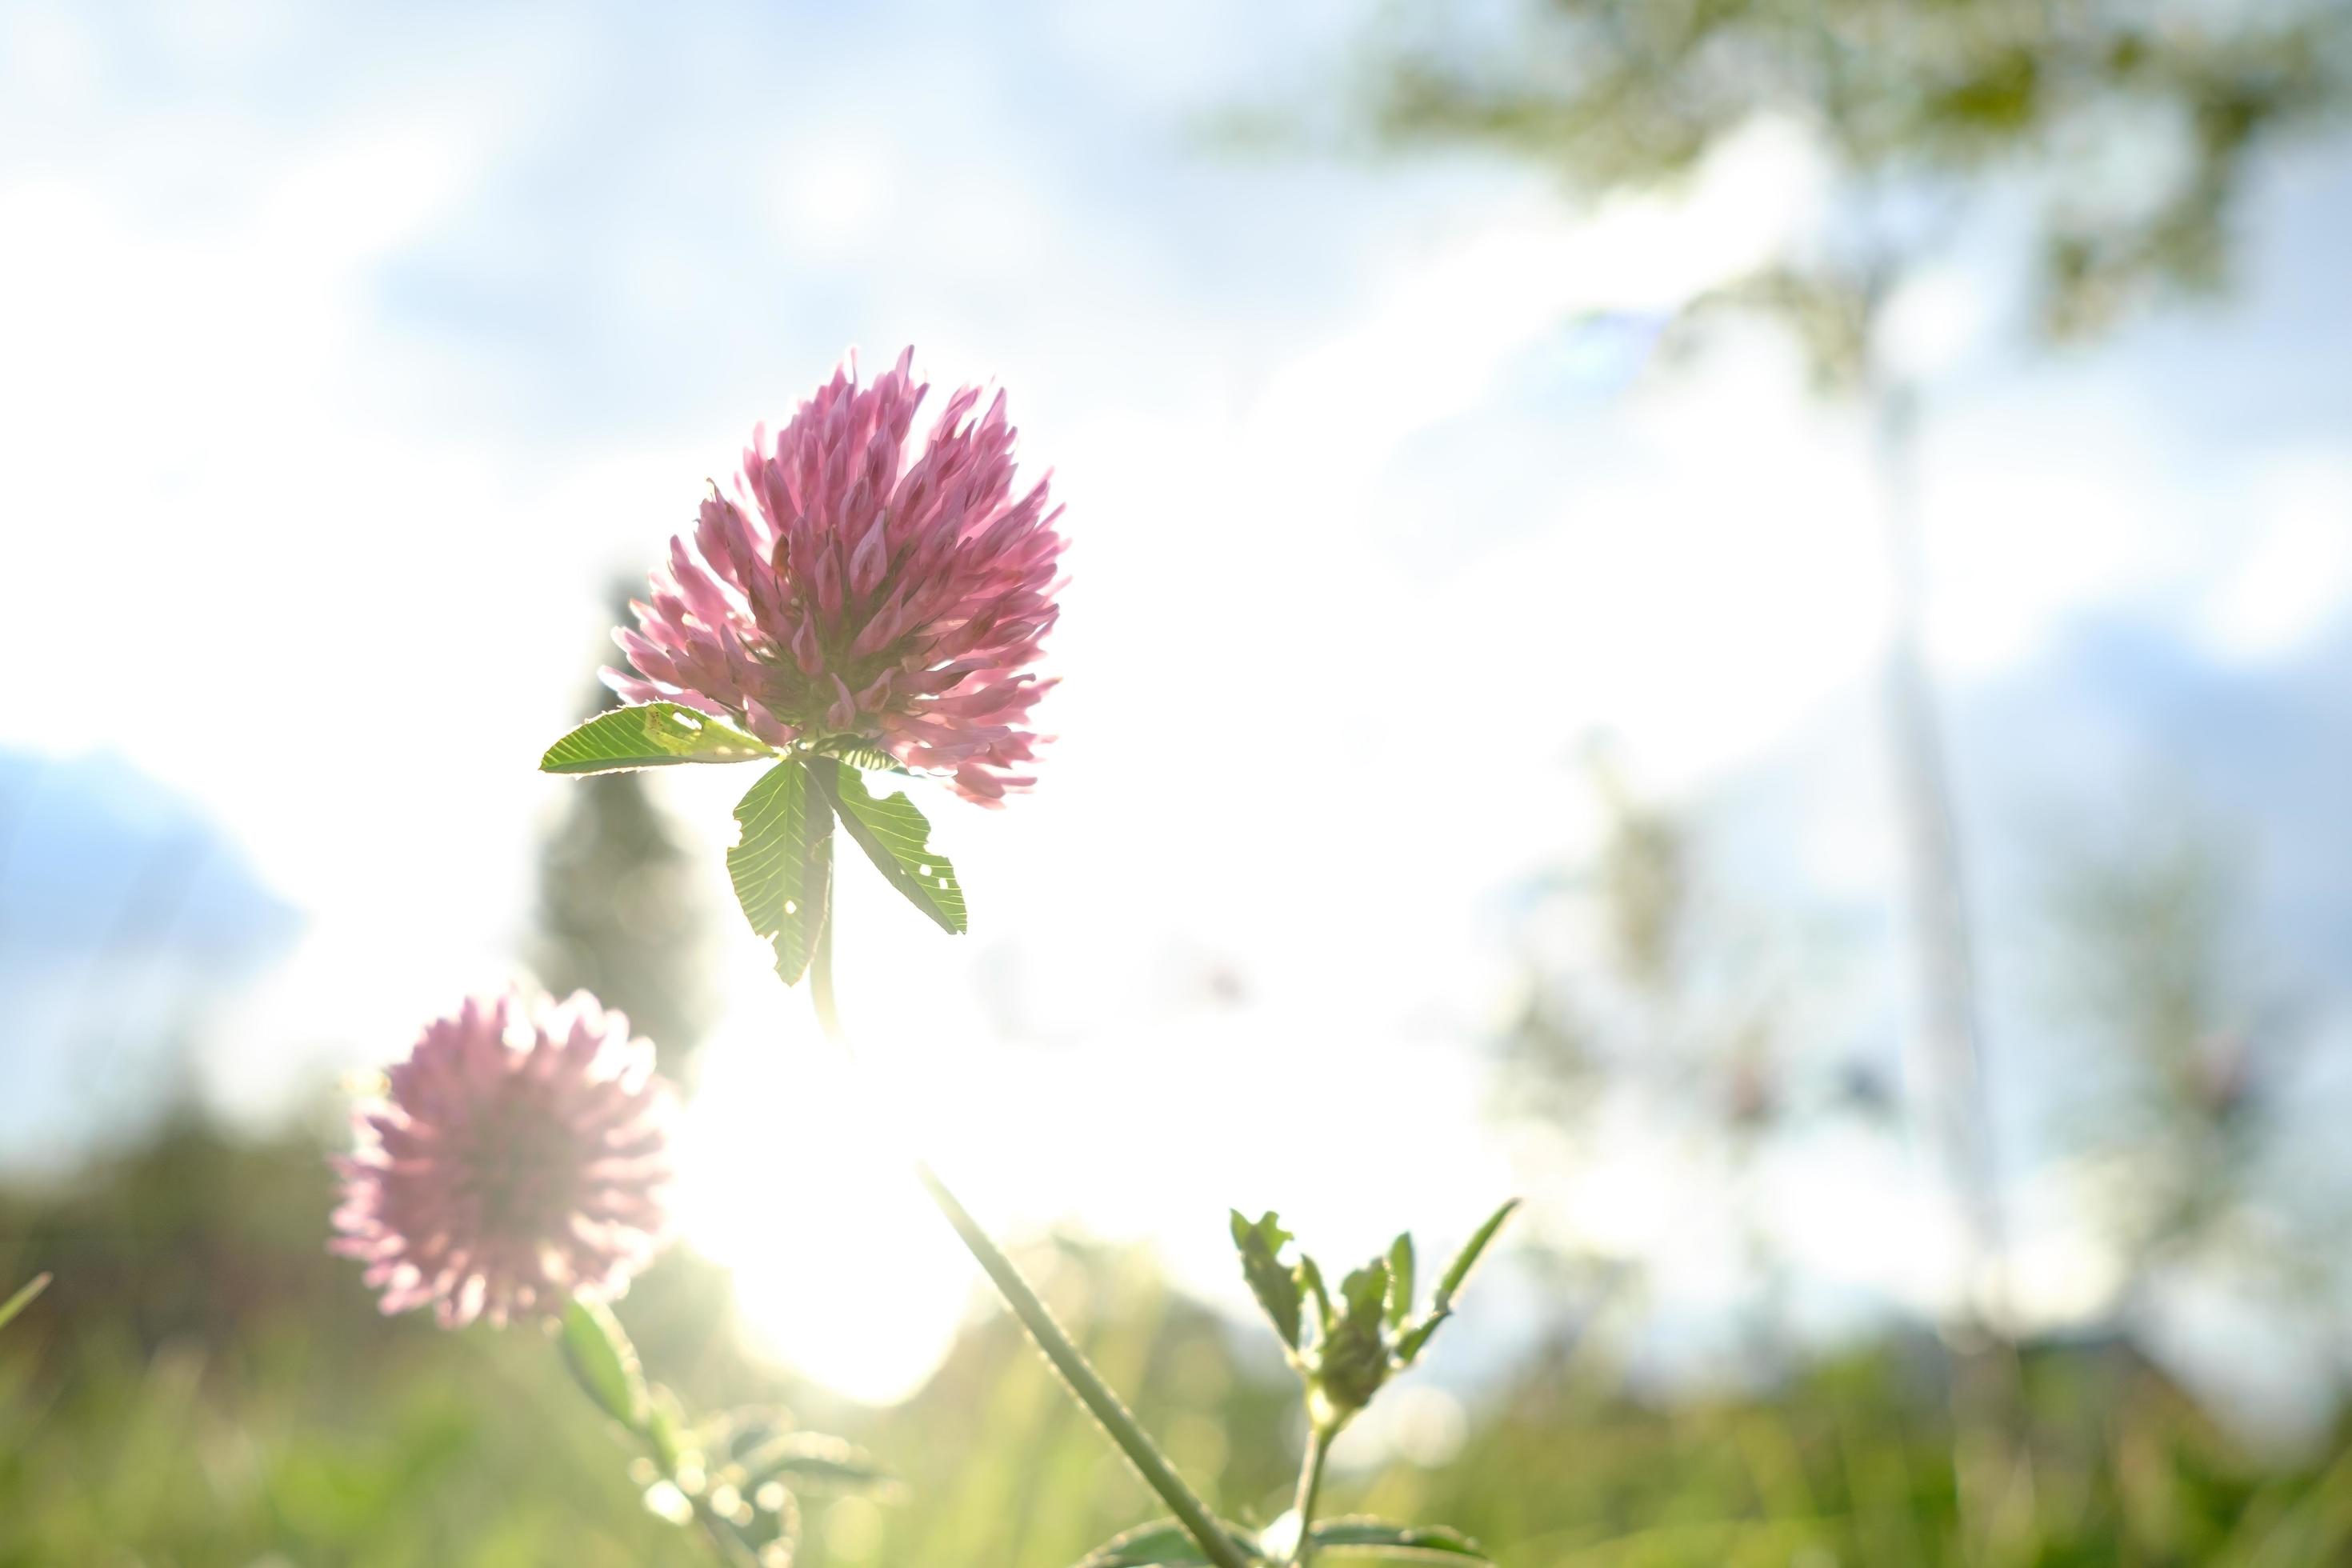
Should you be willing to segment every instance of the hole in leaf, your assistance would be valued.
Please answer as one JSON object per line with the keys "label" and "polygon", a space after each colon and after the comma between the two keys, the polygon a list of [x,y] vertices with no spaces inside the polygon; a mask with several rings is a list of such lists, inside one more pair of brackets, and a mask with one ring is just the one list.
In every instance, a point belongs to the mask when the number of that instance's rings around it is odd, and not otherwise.
{"label": "hole in leaf", "polygon": [[683,710],[677,710],[668,715],[672,721],[681,728],[690,731],[698,731],[702,725],[700,718]]}
{"label": "hole in leaf", "polygon": [[929,864],[923,864],[917,867],[918,876],[928,877],[934,875],[934,869]]}
{"label": "hole in leaf", "polygon": [[796,915],[798,907],[795,900],[786,900],[782,906],[782,911],[786,916]]}
{"label": "hole in leaf", "polygon": [[940,889],[946,889],[950,885],[950,879],[943,876],[938,879],[938,884]]}

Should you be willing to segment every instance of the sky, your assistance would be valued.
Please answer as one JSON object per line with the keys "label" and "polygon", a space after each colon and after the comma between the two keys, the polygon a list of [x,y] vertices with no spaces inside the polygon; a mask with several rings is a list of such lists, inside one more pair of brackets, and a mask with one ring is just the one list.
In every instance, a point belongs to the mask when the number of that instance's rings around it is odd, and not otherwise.
{"label": "sky", "polygon": [[[1041,787],[1000,815],[925,799],[972,900],[973,936],[954,945],[853,880],[842,915],[843,994],[866,1066],[852,1083],[816,1049],[746,932],[730,953],[735,1007],[712,1050],[703,1226],[785,1358],[875,1396],[904,1390],[963,1310],[968,1271],[921,1214],[892,1207],[893,1326],[778,1274],[797,1247],[871,1245],[823,1203],[746,1204],[746,1161],[783,1158],[803,1189],[897,1190],[827,1104],[861,1099],[1006,1228],[1065,1220],[1156,1247],[1183,1280],[1232,1302],[1223,1209],[1278,1207],[1328,1253],[1370,1252],[1402,1224],[1445,1246],[1530,1170],[1493,1119],[1480,1048],[1508,1002],[1513,900],[1595,831],[1575,759],[1604,732],[1643,788],[1711,814],[1744,897],[1811,902],[1872,935],[1826,1047],[1896,1058],[1895,863],[1870,727],[1886,608],[1871,496],[1849,416],[1809,399],[1787,346],[1741,332],[1680,371],[1646,363],[1655,313],[1766,256],[1820,211],[1822,177],[1785,126],[1743,135],[1683,195],[1569,213],[1538,179],[1458,160],[1407,167],[1215,153],[1200,127],[1234,101],[1326,87],[1364,10],[1352,3],[682,7],[0,5],[0,557],[16,591],[0,636],[21,700],[0,710],[0,752],[169,798],[229,888],[163,941],[214,1095],[252,1115],[404,1049],[418,1021],[514,973],[535,846],[567,787],[531,763],[580,710],[614,582],[649,567],[758,421],[780,422],[845,352],[1007,389],[1027,472],[1051,468],[1072,546]],[[1963,247],[1905,303],[1927,393],[1922,463],[1931,651],[1952,703],[1965,806],[1998,845],[2014,822],[2179,783],[2246,834],[2263,914],[2332,1007],[2349,910],[2300,856],[2347,776],[2326,675],[2352,668],[2352,325],[2340,308],[2352,151],[2329,143],[2263,167],[2232,303],[2171,311],[2054,363],[2017,350],[2002,260]],[[1784,1205],[1805,1257],[1860,1293],[1931,1300],[1949,1258],[1912,1163],[1882,1147],[1792,1167]],[[1706,1183],[1632,1152],[1535,1206],[1530,1229],[1666,1257],[1667,1296],[1724,1296]],[[79,1001],[47,1000],[0,1058],[24,1108],[89,1029]],[[716,864],[739,774],[664,782]],[[2307,787],[2205,766],[2214,736],[2252,731]],[[39,913],[16,860],[0,884],[12,958]],[[2014,1052],[2037,1048],[2021,980],[1993,1002]],[[23,1157],[72,1120],[46,1109],[0,1120]],[[2016,1071],[2004,1115],[2028,1145],[2039,1079]],[[1985,850],[1990,900],[2029,894],[1998,847]],[[2052,1297],[2097,1292],[2062,1237]],[[58,843],[74,788],[14,828]],[[92,807],[128,858],[157,830]],[[234,923],[234,964],[185,959]]]}

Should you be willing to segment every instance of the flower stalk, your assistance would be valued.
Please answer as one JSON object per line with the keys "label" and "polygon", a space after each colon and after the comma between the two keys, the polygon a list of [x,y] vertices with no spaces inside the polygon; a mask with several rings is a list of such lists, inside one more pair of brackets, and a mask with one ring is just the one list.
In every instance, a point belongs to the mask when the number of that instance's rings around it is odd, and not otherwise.
{"label": "flower stalk", "polygon": [[917,1163],[917,1177],[1065,1383],[1217,1568],[1249,1568],[1249,1562],[1079,1350],[1017,1269],[928,1166]]}
{"label": "flower stalk", "polygon": [[[1041,1352],[1144,1481],[1160,1497],[1216,1568],[1252,1568],[1246,1558],[1059,1323],[1017,1268],[927,1163],[917,1160],[914,1168],[918,1181],[1004,1300]],[[851,1048],[840,1020],[832,981],[834,915],[832,888],[827,885],[808,975],[811,999],[821,1028],[832,1043],[847,1054]]]}
{"label": "flower stalk", "polygon": [[1313,1550],[1312,1527],[1330,1442],[1336,1435],[1336,1427],[1310,1422],[1306,1450],[1303,1457],[1295,1508],[1297,1522],[1297,1539],[1290,1555],[1290,1563],[1297,1568],[1308,1568]]}
{"label": "flower stalk", "polygon": [[829,882],[823,897],[808,977],[811,1002],[821,1030],[830,1042],[847,1052],[846,1037],[840,1020],[833,980],[833,954],[835,915],[833,891]]}

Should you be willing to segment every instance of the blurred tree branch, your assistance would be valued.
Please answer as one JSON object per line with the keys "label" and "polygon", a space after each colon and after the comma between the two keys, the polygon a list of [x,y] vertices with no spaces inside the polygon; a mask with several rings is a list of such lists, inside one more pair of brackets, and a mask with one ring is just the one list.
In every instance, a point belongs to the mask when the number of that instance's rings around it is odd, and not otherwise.
{"label": "blurred tree branch", "polygon": [[1727,138],[1763,119],[1793,121],[1833,167],[1843,209],[1810,255],[1789,257],[1727,290],[1726,298],[1772,310],[1797,331],[1825,384],[1857,388],[1872,324],[1862,302],[1949,231],[1952,210],[1998,188],[2021,188],[2033,205],[2040,327],[2054,340],[2092,336],[2161,286],[2211,290],[2227,281],[2231,209],[2263,147],[2339,114],[2352,90],[2352,19],[2331,4],[2118,6],[2073,0],[1531,0],[1482,27],[1460,6],[1412,5],[1392,11],[1360,61],[1349,120],[1386,153],[1458,145],[1498,153],[1554,174],[1575,198],[1680,181]]}

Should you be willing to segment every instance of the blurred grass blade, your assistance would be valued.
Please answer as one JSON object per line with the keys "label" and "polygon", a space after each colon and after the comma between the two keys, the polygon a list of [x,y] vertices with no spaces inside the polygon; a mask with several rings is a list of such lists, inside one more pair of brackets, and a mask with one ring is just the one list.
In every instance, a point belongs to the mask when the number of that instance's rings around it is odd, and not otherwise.
{"label": "blurred grass blade", "polygon": [[634,1431],[645,1427],[648,1397],[633,1345],[607,1306],[576,1300],[567,1305],[562,1322],[561,1340],[566,1361],[580,1384],[606,1414]]}
{"label": "blurred grass blade", "polygon": [[657,702],[613,710],[591,719],[559,739],[541,757],[541,771],[561,774],[590,774],[683,763],[733,763],[775,754],[772,747],[721,720],[674,703]]}
{"label": "blurred grass blade", "polygon": [[1444,1559],[1465,1563],[1483,1563],[1490,1561],[1477,1542],[1455,1531],[1443,1527],[1400,1526],[1370,1518],[1342,1518],[1318,1523],[1310,1532],[1318,1550],[1393,1559]]}
{"label": "blurred grass blade", "polygon": [[[1075,1568],[1189,1568],[1212,1562],[1184,1526],[1172,1519],[1142,1525],[1113,1538],[1080,1562]],[[1239,1527],[1220,1521],[1247,1560],[1254,1563],[1266,1561],[1252,1537]]]}
{"label": "blurred grass blade", "polygon": [[787,758],[762,774],[733,810],[740,830],[737,845],[727,851],[727,868],[740,906],[752,929],[773,948],[778,973],[787,984],[797,984],[808,970],[828,908],[833,813],[809,787],[809,769],[799,759]]}
{"label": "blurred grass blade", "polygon": [[51,1274],[45,1272],[33,1278],[0,1306],[0,1328],[4,1328],[47,1288],[53,1278]]}
{"label": "blurred grass blade", "polygon": [[860,774],[829,756],[811,756],[808,772],[846,831],[889,881],[917,908],[950,934],[963,934],[967,928],[966,906],[951,863],[929,845],[929,823],[903,792],[877,798],[867,793]]}

